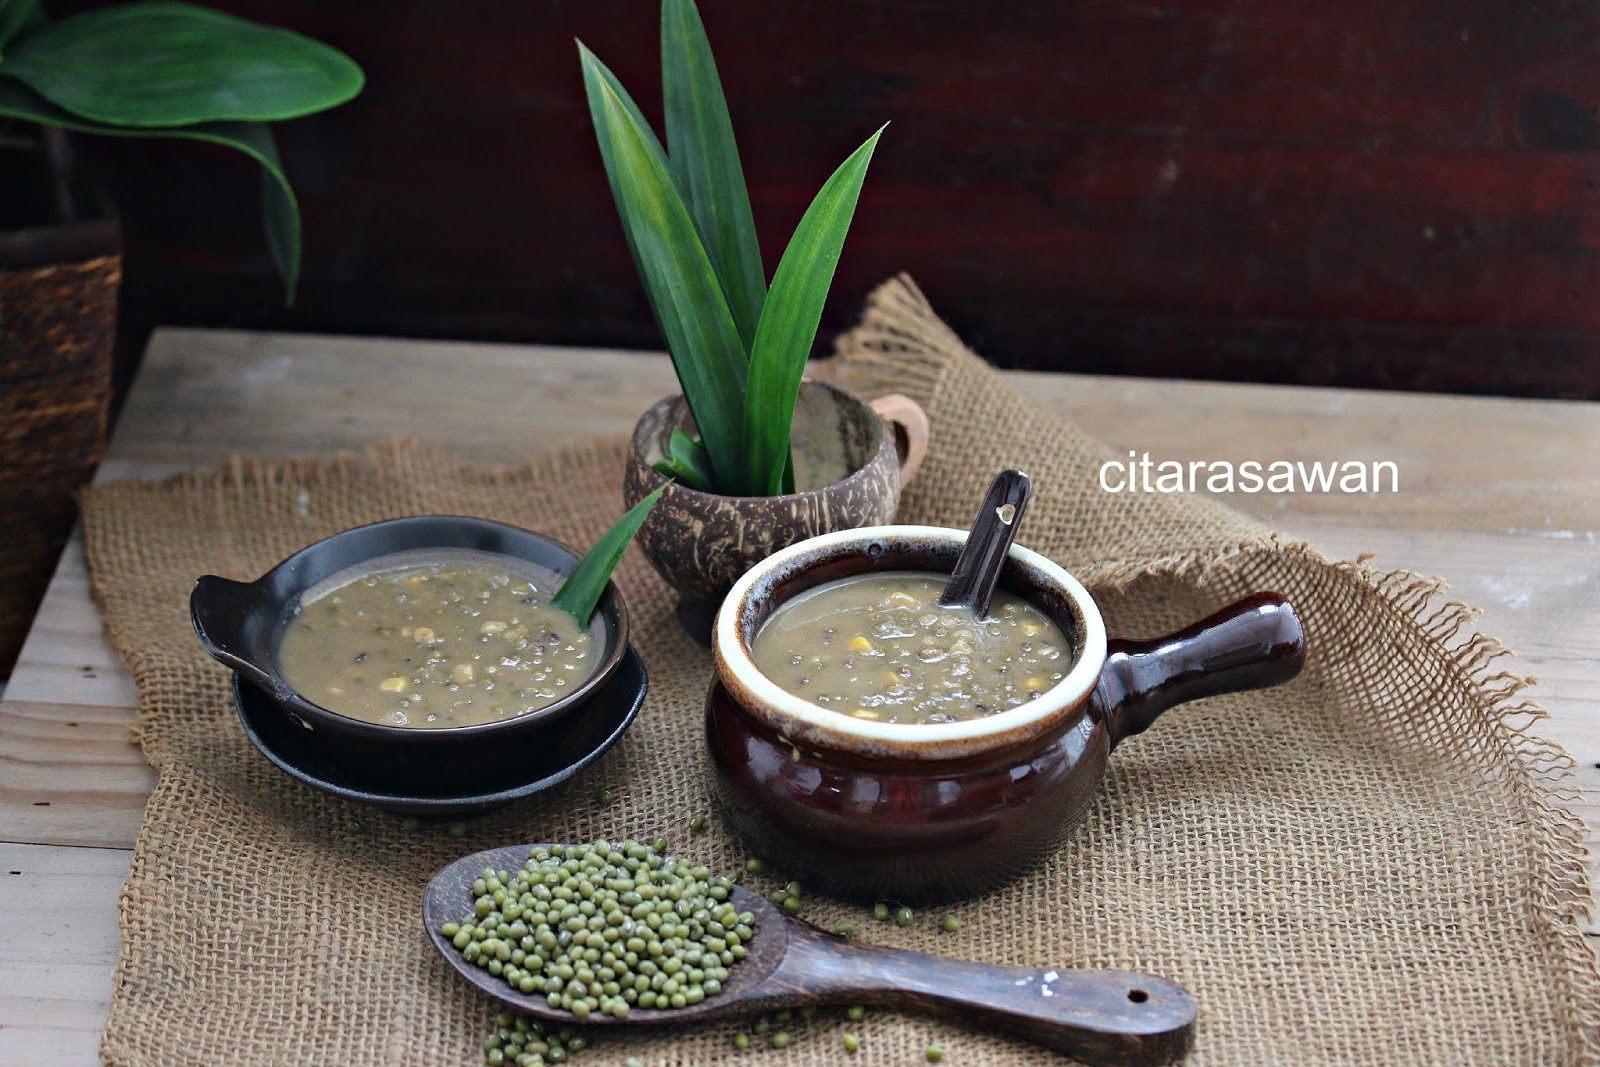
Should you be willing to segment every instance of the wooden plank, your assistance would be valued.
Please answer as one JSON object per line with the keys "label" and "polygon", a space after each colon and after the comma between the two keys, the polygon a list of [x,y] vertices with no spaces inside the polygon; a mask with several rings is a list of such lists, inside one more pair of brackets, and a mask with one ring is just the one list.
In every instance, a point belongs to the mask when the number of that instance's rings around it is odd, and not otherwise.
{"label": "wooden plank", "polygon": [[[629,432],[643,408],[678,388],[668,361],[659,356],[607,351],[419,341],[404,342],[305,335],[275,336],[234,332],[164,330],[153,338],[137,386],[131,391],[98,480],[114,480],[221,462],[235,454],[318,454],[359,447],[402,433],[443,443],[465,458],[501,463],[600,434]],[[462,388],[475,377],[482,388]]]}
{"label": "wooden plank", "polygon": [[75,533],[70,539],[53,576],[5,693],[7,701],[27,701],[134,709],[139,695],[130,673],[105,634],[97,608],[91,598],[81,538]]}
{"label": "wooden plank", "polygon": [[0,825],[0,841],[129,848],[134,842],[155,776],[127,735],[133,709],[89,704],[64,704],[11,700],[0,704],[0,810],[6,813]]}
{"label": "wooden plank", "polygon": [[0,943],[0,1062],[10,1067],[74,1067],[98,1063],[98,1030],[110,1001],[112,971],[120,945],[116,903],[132,854],[124,850],[0,844]]}

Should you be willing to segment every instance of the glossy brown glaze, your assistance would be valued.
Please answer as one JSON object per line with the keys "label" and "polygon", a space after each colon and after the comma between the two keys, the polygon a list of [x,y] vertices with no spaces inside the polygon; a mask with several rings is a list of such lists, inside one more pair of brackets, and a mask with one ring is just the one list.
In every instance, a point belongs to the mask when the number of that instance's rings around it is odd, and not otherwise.
{"label": "glossy brown glaze", "polygon": [[[795,417],[794,443],[798,493],[769,497],[737,497],[701,492],[676,483],[669,486],[639,531],[636,541],[664,579],[692,604],[704,605],[705,623],[735,581],[755,563],[781,548],[821,533],[891,522],[897,507],[905,469],[911,471],[926,449],[926,420],[903,396],[870,405],[836,386],[810,381],[803,383]],[[625,472],[624,497],[630,507],[667,482],[650,464],[663,457],[673,428],[693,429],[682,396],[672,396],[653,405],[635,426]],[[907,434],[905,455],[897,450],[896,432]],[[894,429],[877,414],[881,405]]]}
{"label": "glossy brown glaze", "polygon": [[1297,677],[1305,662],[1304,630],[1292,606],[1277,593],[1266,592],[1247,597],[1173,634],[1149,641],[1114,640],[1109,643],[1106,664],[1095,699],[1102,715],[1110,720],[1112,747],[1149,727],[1160,714],[1177,704],[1229,692],[1272,687]]}
{"label": "glossy brown glaze", "polygon": [[[730,902],[757,915],[756,932],[747,957],[733,966],[721,992],[683,1010],[634,1009],[626,1019],[591,1014],[584,1024],[605,1027],[688,1023],[786,1008],[851,1004],[910,1009],[963,1017],[982,1026],[1014,1034],[1091,1064],[1121,1067],[1170,1063],[1191,1046],[1197,1005],[1186,989],[1157,976],[1136,972],[1066,968],[1002,966],[856,944],[791,918],[759,895],[736,886]],[[423,919],[427,935],[453,968],[481,991],[526,1013],[565,1024],[575,1021],[569,1013],[550,1007],[543,993],[523,994],[466,960],[439,931],[445,922],[459,921],[472,913],[471,883],[485,867],[513,870],[522,866],[534,845],[521,845],[472,854],[450,864],[433,877],[424,896]]]}
{"label": "glossy brown glaze", "polygon": [[[1075,651],[1090,672],[1079,690],[1064,682],[1031,705],[989,717],[992,732],[949,746],[931,728],[908,727],[904,742],[863,734],[875,728],[848,717],[788,708],[753,684],[745,665],[747,637],[778,604],[819,582],[868,569],[915,564],[922,568],[954,550],[947,531],[904,527],[862,532],[862,544],[846,544],[847,535],[796,548],[764,564],[735,589],[717,627],[718,678],[707,697],[706,730],[720,808],[727,822],[750,850],[778,861],[785,873],[834,895],[861,900],[890,899],[917,904],[977,895],[1013,879],[1061,849],[1089,809],[1116,743],[1147,728],[1160,713],[1176,704],[1220,693],[1279,684],[1296,676],[1304,661],[1304,635],[1292,607],[1275,593],[1253,595],[1175,634],[1148,641],[1115,641]],[[1011,562],[1011,585],[1064,626],[1094,629],[1100,614],[1085,590],[1068,576]],[[1007,728],[1008,716],[1027,727]]]}
{"label": "glossy brown glaze", "polygon": [[798,748],[749,715],[718,681],[707,696],[706,735],[716,777],[716,795],[725,820],[752,853],[777,859],[786,874],[829,894],[864,901],[890,899],[915,906],[978,895],[1014,879],[1060,849],[1091,803],[1110,750],[1109,732],[1098,710],[1082,710],[1066,728],[1028,744],[983,755],[935,762],[885,760],[836,749]]}

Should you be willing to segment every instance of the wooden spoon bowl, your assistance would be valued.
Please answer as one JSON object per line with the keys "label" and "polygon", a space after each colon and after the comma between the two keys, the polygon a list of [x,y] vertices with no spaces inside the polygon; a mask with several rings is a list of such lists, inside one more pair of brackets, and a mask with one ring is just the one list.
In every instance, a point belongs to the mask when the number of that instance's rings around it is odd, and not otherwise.
{"label": "wooden spoon bowl", "polygon": [[463,857],[439,871],[426,889],[423,912],[425,930],[435,946],[461,975],[488,995],[524,1013],[564,1025],[605,1026],[660,1025],[750,1015],[781,1008],[857,1004],[959,1015],[990,1028],[1005,1030],[1095,1065],[1167,1064],[1185,1053],[1192,1043],[1197,1004],[1185,989],[1167,980],[1140,972],[993,965],[854,943],[792,918],[763,897],[735,885],[729,900],[737,909],[756,915],[756,934],[744,959],[732,965],[721,992],[685,1009],[633,1009],[625,1019],[596,1013],[582,1019],[550,1005],[543,993],[524,994],[467,960],[439,931],[445,922],[460,922],[473,913],[472,885],[483,869],[520,870],[537,844],[497,848]]}

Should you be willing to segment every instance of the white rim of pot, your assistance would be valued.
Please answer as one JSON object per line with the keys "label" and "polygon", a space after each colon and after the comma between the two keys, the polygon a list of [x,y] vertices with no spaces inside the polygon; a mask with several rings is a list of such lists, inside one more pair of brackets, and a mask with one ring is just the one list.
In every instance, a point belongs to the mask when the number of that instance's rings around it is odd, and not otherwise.
{"label": "white rim of pot", "polygon": [[760,581],[785,570],[803,571],[795,562],[812,557],[838,558],[840,548],[883,540],[919,540],[963,544],[967,531],[932,526],[893,525],[837,531],[802,541],[769,556],[739,579],[720,608],[712,631],[718,661],[751,696],[779,715],[822,734],[845,735],[891,748],[931,748],[946,754],[981,752],[989,739],[1009,740],[1032,732],[1029,728],[1077,704],[1092,691],[1101,676],[1107,651],[1107,637],[1102,617],[1090,593],[1070,573],[1037,552],[1014,544],[1009,551],[1010,560],[1046,578],[1071,598],[1082,621],[1084,634],[1072,668],[1059,682],[1022,706],[981,718],[952,723],[896,724],[860,719],[829,710],[786,691],[759,670],[739,632],[740,608]]}

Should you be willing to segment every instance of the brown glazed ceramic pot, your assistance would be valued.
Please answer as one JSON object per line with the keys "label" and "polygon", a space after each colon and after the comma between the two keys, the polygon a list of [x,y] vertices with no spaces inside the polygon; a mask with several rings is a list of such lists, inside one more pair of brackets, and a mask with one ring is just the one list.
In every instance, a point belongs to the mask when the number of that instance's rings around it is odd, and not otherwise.
{"label": "brown glazed ceramic pot", "polygon": [[757,565],[734,586],[715,622],[713,647],[717,674],[706,704],[706,729],[720,809],[730,826],[753,853],[777,859],[786,875],[839,897],[921,904],[977,895],[1022,875],[1062,848],[1091,805],[1112,749],[1175,704],[1214,694],[1281,684],[1297,675],[1304,661],[1304,632],[1291,606],[1275,593],[1258,593],[1174,634],[1151,641],[1108,640],[1095,601],[1071,575],[1035,552],[1013,545],[1000,583],[1045,611],[1071,640],[1076,660],[1064,680],[1023,706],[992,716],[955,723],[908,725],[868,721],[832,712],[782,690],[757,669],[749,651],[754,635],[776,606],[824,582],[875,569],[950,572],[966,536],[965,531],[919,526],[892,526],[834,533],[788,548]]}
{"label": "brown glazed ceramic pot", "polygon": [[[668,487],[635,538],[662,577],[683,596],[680,617],[692,632],[709,633],[710,619],[734,582],[752,566],[776,550],[825,532],[888,523],[894,518],[901,488],[913,475],[927,449],[928,422],[920,408],[907,397],[892,395],[869,403],[832,384],[808,380],[801,385],[791,432],[797,493],[771,497],[736,497],[705,493],[677,484]],[[625,473],[624,496],[629,508],[667,481],[650,464],[664,458],[673,428],[694,429],[681,394],[658,401],[641,418],[634,429]]]}

